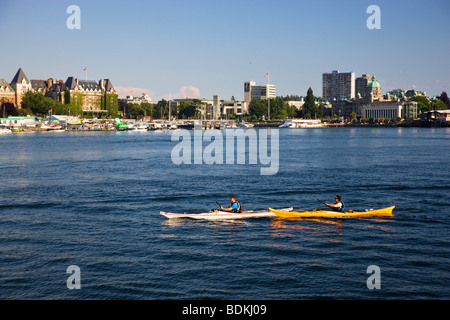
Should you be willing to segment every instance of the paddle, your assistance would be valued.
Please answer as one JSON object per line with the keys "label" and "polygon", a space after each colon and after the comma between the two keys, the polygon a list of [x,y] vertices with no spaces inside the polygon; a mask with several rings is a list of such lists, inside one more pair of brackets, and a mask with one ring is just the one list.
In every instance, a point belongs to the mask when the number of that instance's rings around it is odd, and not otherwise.
{"label": "paddle", "polygon": [[220,206],[218,207],[223,207],[221,205],[217,200],[216,203]]}
{"label": "paddle", "polygon": [[317,201],[325,205],[326,205],[326,203],[318,199],[316,199]]}

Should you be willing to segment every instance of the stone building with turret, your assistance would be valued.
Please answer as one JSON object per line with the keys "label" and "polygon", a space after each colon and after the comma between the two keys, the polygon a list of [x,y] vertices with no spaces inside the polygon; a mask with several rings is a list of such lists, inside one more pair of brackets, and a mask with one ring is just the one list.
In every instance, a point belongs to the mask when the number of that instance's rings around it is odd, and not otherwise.
{"label": "stone building with turret", "polygon": [[28,91],[32,91],[32,87],[31,82],[30,82],[21,67],[19,69],[10,84],[15,93],[15,105],[19,107],[21,107],[22,99],[23,95]]}

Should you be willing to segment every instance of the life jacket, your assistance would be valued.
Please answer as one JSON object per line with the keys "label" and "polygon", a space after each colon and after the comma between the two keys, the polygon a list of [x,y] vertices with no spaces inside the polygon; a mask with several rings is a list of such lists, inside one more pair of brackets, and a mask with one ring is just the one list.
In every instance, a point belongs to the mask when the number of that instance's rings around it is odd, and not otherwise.
{"label": "life jacket", "polygon": [[[235,209],[232,210],[232,212],[237,213],[242,213],[242,208],[240,204],[238,204],[240,203],[236,201],[235,203],[238,205],[238,209],[237,210]],[[229,206],[230,209],[233,204],[232,201]]]}
{"label": "life jacket", "polygon": [[335,207],[334,206],[333,211],[340,212],[344,212],[345,205],[343,201],[340,201],[342,205],[342,206],[341,208]]}
{"label": "life jacket", "polygon": [[340,201],[342,205],[342,207],[341,208],[337,208],[335,209],[339,212],[344,212],[345,210],[345,203],[342,201]]}

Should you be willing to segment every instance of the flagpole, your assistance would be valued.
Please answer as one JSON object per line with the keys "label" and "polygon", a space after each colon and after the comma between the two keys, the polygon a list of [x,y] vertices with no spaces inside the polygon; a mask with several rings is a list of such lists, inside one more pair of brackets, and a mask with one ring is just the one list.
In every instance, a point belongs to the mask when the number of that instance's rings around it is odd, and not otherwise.
{"label": "flagpole", "polygon": [[[270,90],[268,85],[266,91],[267,89],[268,101],[268,121],[270,121]],[[267,83],[269,86],[270,82],[270,75],[268,72],[267,76],[268,74],[268,83]]]}

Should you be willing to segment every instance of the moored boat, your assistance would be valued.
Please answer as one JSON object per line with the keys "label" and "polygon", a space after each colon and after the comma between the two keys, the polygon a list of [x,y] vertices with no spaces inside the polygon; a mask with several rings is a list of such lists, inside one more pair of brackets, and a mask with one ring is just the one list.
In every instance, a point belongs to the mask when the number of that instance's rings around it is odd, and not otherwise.
{"label": "moored boat", "polygon": [[285,120],[283,124],[278,127],[283,128],[322,128],[328,126],[319,119],[315,120],[316,119],[287,119],[289,120]]}
{"label": "moored boat", "polygon": [[8,128],[4,127],[0,127],[0,134],[9,134],[13,132]]}
{"label": "moored boat", "polygon": [[395,206],[389,207],[374,210],[372,209],[364,211],[355,211],[351,210],[344,212],[339,212],[327,210],[295,211],[285,211],[269,208],[270,211],[283,218],[355,218],[359,217],[380,216],[392,216]]}
{"label": "moored boat", "polygon": [[[276,217],[277,215],[269,210],[251,211],[244,211],[241,213],[237,213],[215,210],[210,212],[190,213],[169,213],[161,211],[160,214],[170,219],[175,218],[185,218],[200,219],[213,220],[236,219],[255,218],[272,217]],[[294,209],[291,207],[287,208],[279,209],[279,211],[288,211]]]}

